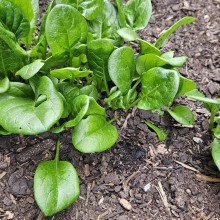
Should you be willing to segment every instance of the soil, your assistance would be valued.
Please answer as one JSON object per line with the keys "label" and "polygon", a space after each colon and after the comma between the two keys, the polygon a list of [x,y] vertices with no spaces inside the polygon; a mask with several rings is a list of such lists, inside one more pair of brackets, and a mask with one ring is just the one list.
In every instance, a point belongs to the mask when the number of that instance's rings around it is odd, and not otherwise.
{"label": "soil", "polygon": [[[62,133],[60,159],[70,161],[77,170],[80,178],[81,194],[77,201],[65,210],[51,217],[45,218],[35,203],[33,195],[33,179],[35,170],[40,162],[54,159],[57,136],[48,132],[37,136],[24,136],[20,135],[0,136],[0,219],[30,220],[34,219],[39,220],[43,219],[70,220],[108,219],[123,220],[138,219],[142,220],[155,219],[190,219],[197,220],[220,219],[220,187],[219,182],[220,174],[213,162],[211,154],[211,145],[213,138],[212,134],[208,131],[210,114],[206,111],[202,104],[188,99],[182,96],[173,105],[186,104],[193,112],[197,122],[192,126],[180,126],[166,114],[162,116],[134,108],[127,112],[107,110],[110,119],[117,115],[121,116],[115,123],[119,133],[119,138],[114,147],[102,153],[90,154],[83,154],[74,149],[71,138],[71,130]],[[219,97],[220,67],[220,0],[188,0],[184,1],[174,0],[152,0],[153,8],[153,14],[147,28],[139,33],[142,38],[153,43],[161,33],[179,19],[185,16],[194,16],[197,20],[192,24],[186,25],[175,32],[164,45],[163,51],[174,50],[176,56],[187,55],[188,59],[184,67],[180,69],[181,74],[195,81],[200,91],[209,97]],[[155,133],[148,129],[143,120],[149,121],[163,129],[168,133],[168,138],[163,142],[159,142]],[[41,11],[45,6],[46,1],[41,4]]]}

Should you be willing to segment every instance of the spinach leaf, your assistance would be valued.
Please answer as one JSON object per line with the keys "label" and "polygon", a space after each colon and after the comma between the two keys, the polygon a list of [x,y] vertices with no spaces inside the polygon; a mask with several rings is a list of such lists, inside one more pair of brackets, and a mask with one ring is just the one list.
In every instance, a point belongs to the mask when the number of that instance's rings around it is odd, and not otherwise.
{"label": "spinach leaf", "polygon": [[161,51],[152,44],[149,42],[144,41],[140,39],[139,38],[140,50],[140,54],[153,54],[159,56],[161,56]]}
{"label": "spinach leaf", "polygon": [[30,22],[31,22],[34,16],[33,7],[32,9],[31,1],[29,0],[7,0],[13,3],[19,7],[21,10],[22,8],[22,10],[27,17],[29,21]]}
{"label": "spinach leaf", "polygon": [[137,71],[140,75],[145,72],[152,68],[157,67],[161,67],[167,65],[169,65],[175,67],[181,67],[185,62],[187,58],[186,56],[171,58],[164,58],[160,56],[158,56],[154,54],[145,54],[147,55],[140,56],[137,61],[136,67]]}
{"label": "spinach leaf", "polygon": [[3,93],[4,93],[8,90],[10,86],[10,82],[8,78],[6,76],[5,78],[1,80],[0,78],[0,94]]}
{"label": "spinach leaf", "polygon": [[17,6],[11,2],[9,1],[0,0],[0,22],[2,22],[10,31],[14,33],[17,39],[27,36],[30,30],[30,23],[28,19],[22,10]]}
{"label": "spinach leaf", "polygon": [[158,67],[151,69],[142,75],[141,84],[142,82],[142,87],[141,94],[139,99],[138,108],[148,110],[159,109],[165,105],[166,105],[173,101],[174,98],[178,90],[179,84],[179,75],[177,71],[173,70],[169,70]]}
{"label": "spinach leaf", "polygon": [[89,70],[83,71],[79,70],[79,68],[68,67],[66,68],[60,69],[56,69],[51,71],[50,74],[55,77],[62,80],[69,79],[73,80],[73,79],[81,77],[85,77],[89,75],[92,72]]}
{"label": "spinach leaf", "polygon": [[126,94],[130,88],[132,83],[135,71],[135,66],[134,55],[133,50],[129,47],[122,47],[117,49],[111,54],[111,55],[109,59],[108,68],[110,77],[112,80],[122,93],[122,94]]}
{"label": "spinach leaf", "polygon": [[[2,101],[0,96],[0,123],[3,128],[8,131],[12,133],[29,135],[33,135],[41,133],[46,131],[50,129],[58,120],[61,116],[63,111],[63,102],[61,97],[55,88],[53,82],[47,77],[45,76],[40,79],[38,87],[35,94],[35,100],[28,98],[26,93],[24,98],[20,97],[17,95],[14,97],[7,97],[2,99]],[[40,105],[36,106],[36,102],[40,96],[46,96],[46,101],[42,102]]]}
{"label": "spinach leaf", "polygon": [[40,163],[37,168],[35,172],[34,179],[34,196],[37,203],[39,207],[45,216],[50,216],[64,209],[74,202],[78,198],[80,191],[79,183],[79,179],[76,171],[72,164],[68,162],[64,161],[59,161],[59,151],[60,143],[58,140],[57,147],[56,158],[52,161],[48,161]]}
{"label": "spinach leaf", "polygon": [[147,25],[150,19],[152,11],[152,7],[151,0],[129,0],[127,4],[125,6],[123,11],[127,24],[127,26],[134,30],[139,30],[144,29]]}
{"label": "spinach leaf", "polygon": [[119,30],[120,28],[118,21],[117,12],[115,8],[112,3],[107,0],[104,0],[102,9],[100,13],[97,18],[93,20],[88,22],[89,31],[93,34],[95,40],[96,39],[105,39],[103,38],[110,39],[113,43],[115,45],[121,45],[122,43],[121,39],[117,32],[118,28]]}
{"label": "spinach leaf", "polygon": [[30,24],[31,26],[32,27],[36,25],[39,13],[39,0],[30,0],[31,2],[32,7],[34,16],[33,15],[33,19],[32,19]]}
{"label": "spinach leaf", "polygon": [[212,145],[212,156],[217,167],[218,167],[218,168],[220,172],[220,140],[217,138],[215,138]]}
{"label": "spinach leaf", "polygon": [[134,41],[138,39],[139,38],[140,38],[138,34],[134,31],[132,29],[126,28],[121,28],[123,29],[119,29],[117,32],[124,40],[129,41]]}
{"label": "spinach leaf", "polygon": [[1,124],[0,126],[0,135],[10,135],[11,133],[5,130],[5,129],[1,127]]}
{"label": "spinach leaf", "polygon": [[102,8],[103,0],[56,0],[56,3],[59,4],[68,4],[74,7],[88,20],[92,20],[96,18],[99,14]]}
{"label": "spinach leaf", "polygon": [[97,89],[94,85],[89,85],[87,86],[83,86],[85,87],[81,88],[79,94],[82,95],[86,95],[92,97],[97,101],[99,97],[99,95]]}
{"label": "spinach leaf", "polygon": [[175,98],[177,98],[182,95],[184,95],[184,94],[193,90],[196,89],[196,84],[192,81],[180,75],[180,82],[178,91]]}
{"label": "spinach leaf", "polygon": [[39,70],[43,67],[44,63],[45,62],[41,62],[43,61],[39,59],[37,60],[36,60],[32,63],[25,66],[18,71],[17,70],[16,75],[18,75],[22,77],[22,78],[26,80],[29,79],[39,72]]}
{"label": "spinach leaf", "polygon": [[123,9],[123,5],[122,0],[115,0],[118,10],[118,15],[119,23],[122,29],[123,28],[127,26],[127,25]]}
{"label": "spinach leaf", "polygon": [[219,117],[215,120],[217,121],[217,125],[216,128],[212,129],[212,131],[213,131],[216,138],[220,139],[220,117]]}
{"label": "spinach leaf", "polygon": [[168,135],[162,130],[157,127],[151,123],[146,121],[144,121],[149,127],[155,131],[158,137],[159,141],[164,141],[167,137]]}
{"label": "spinach leaf", "polygon": [[195,121],[193,113],[185,106],[179,105],[180,106],[176,106],[173,110],[172,112],[169,108],[166,108],[168,112],[175,120],[181,124],[186,125],[190,125],[194,124],[194,120]]}
{"label": "spinach leaf", "polygon": [[88,28],[85,20],[81,14],[77,10],[71,6],[67,5],[56,5],[49,14],[46,23],[46,36],[48,43],[53,55],[60,54],[67,51],[70,55],[70,61],[73,56],[73,51],[75,47],[81,44],[86,43],[87,38]]}
{"label": "spinach leaf", "polygon": [[113,146],[117,140],[118,136],[118,134],[117,130],[111,123],[106,121],[105,117],[98,115],[91,115],[84,119],[74,128],[72,136],[72,139],[74,147],[81,152],[86,153],[101,152],[106,150]]}
{"label": "spinach leaf", "polygon": [[156,41],[155,46],[158,48],[160,48],[164,42],[176,29],[185,24],[191,23],[196,19],[193,17],[185,17],[183,18],[170,27],[166,32],[162,34],[158,40]]}

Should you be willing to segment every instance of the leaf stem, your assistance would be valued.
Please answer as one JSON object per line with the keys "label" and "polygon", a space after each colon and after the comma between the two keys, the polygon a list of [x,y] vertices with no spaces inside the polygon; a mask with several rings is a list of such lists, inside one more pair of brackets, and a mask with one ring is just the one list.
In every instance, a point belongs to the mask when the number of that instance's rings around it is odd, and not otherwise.
{"label": "leaf stem", "polygon": [[216,112],[215,109],[212,109],[210,119],[210,127],[209,127],[211,131],[212,131],[212,130],[214,127],[214,121]]}
{"label": "leaf stem", "polygon": [[141,80],[140,78],[134,85],[132,88],[133,91],[139,84],[140,84]]}
{"label": "leaf stem", "polygon": [[130,41],[127,42],[127,43],[130,48]]}
{"label": "leaf stem", "polygon": [[108,97],[110,92],[109,91],[108,84],[105,76],[104,78],[104,82],[106,90],[107,95]]}
{"label": "leaf stem", "polygon": [[56,154],[55,159],[56,164],[58,164],[59,160],[60,144],[60,139],[58,139],[57,144]]}
{"label": "leaf stem", "polygon": [[126,111],[133,107],[134,106],[140,101],[141,97],[138,98],[138,99],[128,106],[125,110]]}
{"label": "leaf stem", "polygon": [[108,122],[110,123],[110,124],[119,118],[119,116],[117,116]]}

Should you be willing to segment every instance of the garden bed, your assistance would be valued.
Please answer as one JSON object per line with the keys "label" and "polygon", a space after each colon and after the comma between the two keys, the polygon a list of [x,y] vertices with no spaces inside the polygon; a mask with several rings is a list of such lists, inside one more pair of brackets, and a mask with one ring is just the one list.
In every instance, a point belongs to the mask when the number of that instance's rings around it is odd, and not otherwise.
{"label": "garden bed", "polygon": [[[213,181],[219,181],[220,175],[213,161],[211,154],[211,144],[214,136],[208,131],[210,114],[201,103],[189,99],[182,96],[175,101],[174,105],[185,104],[193,111],[196,120],[194,126],[183,126],[176,123],[167,113],[162,116],[134,108],[127,112],[107,110],[109,117],[120,116],[113,124],[118,128],[119,138],[115,146],[105,152],[93,154],[83,154],[77,151],[72,145],[72,139],[70,129],[60,135],[61,145],[60,160],[65,160],[71,162],[78,172],[80,179],[80,187],[81,191],[79,199],[65,210],[51,217],[45,218],[34,201],[33,192],[33,177],[37,166],[40,162],[54,159],[57,135],[48,132],[41,135],[31,136],[14,135],[8,136],[0,136],[0,218],[5,219],[49,219],[79,219],[115,219],[119,220],[134,219],[216,219],[220,218],[220,184]],[[153,8],[153,13],[147,28],[139,33],[142,39],[153,42],[158,38],[162,31],[184,16],[192,16],[196,18],[195,22],[182,27],[175,32],[163,46],[163,52],[174,50],[176,56],[188,56],[187,62],[180,70],[181,74],[196,82],[198,89],[209,97],[219,97],[220,69],[220,29],[219,24],[220,4],[219,0],[198,1],[188,0],[181,3],[175,0],[152,0]],[[159,142],[155,133],[148,129],[143,120],[149,121],[161,128],[166,128],[169,137],[163,142]],[[132,208],[129,212],[118,201],[122,198],[130,202]],[[138,44],[131,44],[139,51]],[[41,10],[47,5],[41,2]]]}

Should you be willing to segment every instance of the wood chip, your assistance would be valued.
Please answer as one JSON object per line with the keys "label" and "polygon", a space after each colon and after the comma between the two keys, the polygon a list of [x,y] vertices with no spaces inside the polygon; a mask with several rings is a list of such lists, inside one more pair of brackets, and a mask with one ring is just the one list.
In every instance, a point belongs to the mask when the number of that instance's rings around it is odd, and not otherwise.
{"label": "wood chip", "polygon": [[104,197],[103,197],[99,200],[98,204],[101,205],[104,201]]}
{"label": "wood chip", "polygon": [[28,197],[27,199],[28,203],[33,204],[34,203],[34,199],[32,197]]}
{"label": "wood chip", "polygon": [[109,214],[110,211],[108,209],[107,211],[103,213],[98,216],[97,220],[101,220],[101,218],[102,218]]}
{"label": "wood chip", "polygon": [[171,215],[170,210],[170,206],[167,200],[167,198],[162,186],[161,182],[159,180],[158,182],[158,186],[155,186],[160,195],[161,199],[169,214]]}
{"label": "wood chip", "polygon": [[42,212],[40,212],[37,218],[37,220],[42,220],[44,216]]}
{"label": "wood chip", "polygon": [[187,165],[179,161],[174,160],[175,162],[179,164],[185,168],[193,171],[199,173],[199,171],[194,168]]}
{"label": "wood chip", "polygon": [[7,215],[7,219],[13,219],[14,217],[14,213],[13,213],[10,211],[6,211],[5,215],[6,214]]}
{"label": "wood chip", "polygon": [[84,171],[87,178],[90,174],[90,168],[88,164],[85,164],[84,169]]}
{"label": "wood chip", "polygon": [[0,179],[2,179],[6,174],[6,172],[2,172],[0,175]]}
{"label": "wood chip", "polygon": [[131,202],[126,201],[128,200],[123,199],[119,199],[119,203],[120,203],[122,207],[129,211],[133,208],[132,207],[130,203]]}
{"label": "wood chip", "polygon": [[220,182],[220,178],[216,178],[208,176],[201,174],[196,174],[195,176],[197,180],[202,181],[212,182],[219,183]]}

